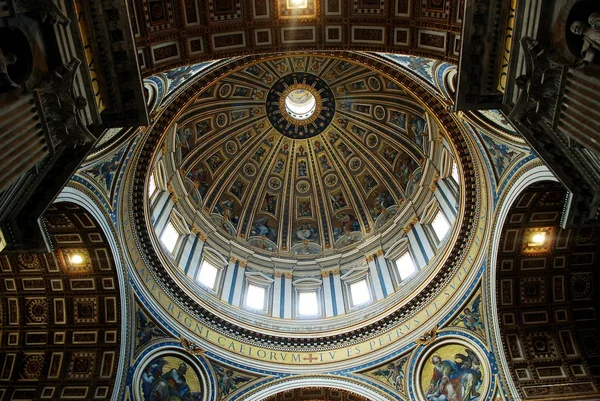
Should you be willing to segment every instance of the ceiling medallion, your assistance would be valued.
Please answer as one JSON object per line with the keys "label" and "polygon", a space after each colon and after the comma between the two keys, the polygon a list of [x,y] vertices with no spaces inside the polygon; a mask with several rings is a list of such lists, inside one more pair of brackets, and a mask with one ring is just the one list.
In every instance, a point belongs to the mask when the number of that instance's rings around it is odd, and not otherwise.
{"label": "ceiling medallion", "polygon": [[335,108],[335,101],[332,90],[321,78],[312,74],[298,72],[284,76],[275,82],[267,95],[266,104],[267,113],[269,120],[275,129],[285,136],[294,139],[301,139],[313,137],[324,131],[333,119]]}

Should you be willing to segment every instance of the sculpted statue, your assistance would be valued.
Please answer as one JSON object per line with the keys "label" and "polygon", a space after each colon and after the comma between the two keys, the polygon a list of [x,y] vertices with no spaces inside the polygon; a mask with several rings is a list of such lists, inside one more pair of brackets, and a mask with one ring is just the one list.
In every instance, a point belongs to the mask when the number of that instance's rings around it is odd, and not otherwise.
{"label": "sculpted statue", "polygon": [[17,59],[15,55],[11,53],[4,54],[0,48],[0,93],[8,92],[13,90],[19,87],[10,77],[8,73],[8,66],[16,63]]}
{"label": "sculpted statue", "polygon": [[35,14],[43,22],[54,24],[59,23],[65,26],[69,25],[69,19],[59,7],[55,4],[53,0],[13,0],[13,4],[16,14],[29,12]]}
{"label": "sculpted statue", "polygon": [[600,12],[593,12],[589,17],[588,22],[593,29],[599,31],[600,31]]}
{"label": "sculpted statue", "polygon": [[600,53],[600,13],[592,13],[588,18],[589,26],[581,21],[577,21],[573,22],[570,28],[572,33],[579,36],[583,36],[583,46],[580,54],[584,59],[577,64],[577,68],[582,68],[590,65],[598,53]]}

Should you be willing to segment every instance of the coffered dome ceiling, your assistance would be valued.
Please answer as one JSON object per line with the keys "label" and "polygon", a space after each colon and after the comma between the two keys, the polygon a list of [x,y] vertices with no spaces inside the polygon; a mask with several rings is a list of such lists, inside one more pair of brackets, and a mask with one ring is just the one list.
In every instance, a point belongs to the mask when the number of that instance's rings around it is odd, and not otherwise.
{"label": "coffered dome ceiling", "polygon": [[177,150],[171,154],[185,191],[176,196],[192,198],[196,210],[188,210],[193,215],[198,211],[213,223],[219,232],[256,251],[286,257],[311,257],[349,250],[354,245],[378,236],[394,221],[409,220],[415,215],[416,202],[422,203],[433,197],[429,188],[435,178],[435,166],[425,160],[439,152],[438,127],[416,99],[392,81],[374,70],[350,61],[328,57],[298,55],[262,61],[237,71],[210,85],[183,111],[167,137],[168,146]]}

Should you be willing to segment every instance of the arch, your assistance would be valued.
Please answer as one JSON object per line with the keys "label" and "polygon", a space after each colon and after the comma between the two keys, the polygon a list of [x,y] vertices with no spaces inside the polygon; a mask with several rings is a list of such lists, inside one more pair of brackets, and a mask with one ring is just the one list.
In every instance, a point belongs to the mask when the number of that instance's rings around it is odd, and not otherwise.
{"label": "arch", "polygon": [[306,387],[322,387],[334,389],[343,389],[373,401],[396,401],[401,400],[396,392],[393,395],[380,392],[352,378],[346,377],[307,375],[309,376],[296,377],[289,379],[285,379],[276,381],[263,386],[254,392],[242,394],[231,398],[231,401],[237,400],[252,401],[260,401],[280,393],[290,390],[298,389]]}
{"label": "arch", "polygon": [[[492,329],[495,347],[498,351],[498,359],[503,368],[501,372],[508,372],[508,362],[503,351],[502,343],[498,318],[497,301],[496,275],[497,251],[501,237],[502,229],[509,211],[513,203],[525,188],[537,182],[544,181],[558,181],[549,169],[544,165],[537,165],[527,170],[519,177],[514,181],[505,194],[496,213],[496,223],[493,228],[493,236],[491,240],[490,253],[490,260],[488,272],[488,284],[491,309],[491,315]],[[505,376],[505,380],[508,385],[509,390],[512,397],[518,399],[519,397],[515,384],[509,376]]]}
{"label": "arch", "polygon": [[[598,361],[598,334],[594,301],[597,296],[590,288],[597,277],[596,249],[599,237],[597,229],[561,225],[568,200],[568,191],[553,178],[538,174],[532,179],[521,177],[521,182],[506,199],[501,208],[493,242],[491,270],[494,277],[491,288],[495,340],[509,387],[514,397],[527,398],[551,395],[560,398],[567,396],[597,394],[597,389],[593,379]],[[547,389],[553,383],[552,392]]]}
{"label": "arch", "polygon": [[130,303],[129,296],[126,291],[128,279],[127,274],[121,262],[122,258],[122,253],[114,232],[114,228],[106,211],[97,204],[84,192],[79,189],[72,186],[66,186],[59,194],[55,200],[55,203],[64,202],[69,202],[82,207],[94,217],[105,235],[111,250],[119,284],[121,327],[120,350],[117,368],[118,373],[115,378],[114,388],[111,400],[114,401],[120,399],[121,385],[125,376],[125,363],[129,348],[128,314]]}

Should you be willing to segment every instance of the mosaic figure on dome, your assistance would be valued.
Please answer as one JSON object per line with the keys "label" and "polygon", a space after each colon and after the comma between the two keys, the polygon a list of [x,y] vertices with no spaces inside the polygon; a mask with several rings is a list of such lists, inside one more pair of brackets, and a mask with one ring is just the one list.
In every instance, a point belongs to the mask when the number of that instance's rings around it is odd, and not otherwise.
{"label": "mosaic figure on dome", "polygon": [[237,198],[241,200],[244,192],[245,184],[241,181],[238,178],[232,185],[230,189],[230,192],[237,197]]}
{"label": "mosaic figure on dome", "polygon": [[215,212],[222,215],[225,219],[229,221],[236,227],[239,221],[239,216],[235,209],[235,203],[228,199],[224,199],[215,205]]}
{"label": "mosaic figure on dome", "polygon": [[332,205],[333,210],[335,211],[339,210],[348,206],[348,205],[345,199],[343,192],[337,192],[339,193],[329,195]]}
{"label": "mosaic figure on dome", "polygon": [[194,184],[194,185],[198,190],[202,198],[204,198],[208,190],[209,185],[208,182],[209,175],[207,170],[203,165],[193,170],[188,173],[188,178],[190,178]]}
{"label": "mosaic figure on dome", "polygon": [[386,146],[383,152],[384,157],[388,163],[393,165],[394,161],[398,155],[399,152],[395,149],[389,146]]}
{"label": "mosaic figure on dome", "polygon": [[360,231],[360,225],[356,217],[352,214],[344,213],[340,213],[335,216],[338,222],[334,224],[333,233],[335,241],[337,240],[342,236],[351,233],[349,232]]}
{"label": "mosaic figure on dome", "polygon": [[407,185],[412,176],[414,171],[419,167],[418,163],[411,157],[407,154],[403,153],[400,157],[398,161],[397,166],[395,170],[395,174],[403,188],[407,188]]}
{"label": "mosaic figure on dome", "polygon": [[366,193],[367,193],[372,189],[377,186],[377,183],[370,173],[366,173],[361,179],[361,183]]}
{"label": "mosaic figure on dome", "polygon": [[344,156],[344,158],[348,158],[352,153],[352,152],[344,142],[340,142],[339,144],[338,142],[337,148],[341,151]]}
{"label": "mosaic figure on dome", "polygon": [[332,168],[328,161],[326,156],[325,155],[321,155],[319,158],[320,165],[322,170],[325,171],[331,169],[333,169]]}
{"label": "mosaic figure on dome", "polygon": [[266,193],[264,198],[262,210],[268,213],[274,214],[276,213],[277,203],[277,197],[268,193]]}
{"label": "mosaic figure on dome", "polygon": [[309,241],[313,242],[318,241],[318,230],[312,225],[308,222],[301,222],[298,226],[294,234],[295,236],[295,240],[304,241]]}
{"label": "mosaic figure on dome", "polygon": [[355,125],[353,125],[351,131],[361,138],[361,139],[365,136],[366,132],[366,130]]}
{"label": "mosaic figure on dome", "polygon": [[238,140],[241,145],[242,145],[250,139],[250,133],[248,132],[246,132],[244,133],[238,137]]}
{"label": "mosaic figure on dome", "polygon": [[201,121],[196,123],[196,128],[197,138],[201,138],[202,136],[210,131],[210,124],[209,120],[203,120]]}
{"label": "mosaic figure on dome", "polygon": [[298,202],[298,204],[297,213],[298,217],[312,217],[312,211],[311,204],[310,200],[302,200]]}
{"label": "mosaic figure on dome", "polygon": [[410,129],[412,136],[413,142],[421,148],[422,148],[423,144],[423,138],[425,131],[425,127],[426,123],[424,119],[419,116],[413,115],[411,121],[411,125]]}
{"label": "mosaic figure on dome", "polygon": [[[423,389],[425,396],[428,401],[476,401],[482,398],[479,392],[482,384],[483,374],[481,370],[481,362],[476,354],[468,348],[461,348],[458,346],[446,346],[439,349],[424,366],[424,373],[429,370],[428,374],[423,376],[424,381],[428,379],[428,383],[423,383],[424,387]],[[462,352],[455,353],[453,357],[449,357],[449,353],[457,348]]]}
{"label": "mosaic figure on dome", "polygon": [[214,153],[207,161],[207,162],[213,172],[217,170],[223,163],[224,161],[219,153]]}
{"label": "mosaic figure on dome", "polygon": [[576,67],[585,67],[590,65],[594,60],[598,53],[600,53],[600,13],[591,13],[588,19],[589,27],[584,21],[576,21],[572,23],[570,29],[572,33],[578,36],[583,36],[583,45],[581,51],[581,55],[583,60],[578,63]]}
{"label": "mosaic figure on dome", "polygon": [[280,174],[283,170],[285,163],[283,159],[279,159],[274,169],[274,172],[278,174]]}
{"label": "mosaic figure on dome", "polygon": [[307,176],[307,165],[306,161],[302,160],[301,159],[298,163],[298,175],[299,177],[303,177]]}
{"label": "mosaic figure on dome", "polygon": [[374,203],[371,209],[371,214],[374,220],[378,218],[386,209],[395,204],[394,198],[386,191],[376,192]]}
{"label": "mosaic figure on dome", "polygon": [[277,240],[277,232],[276,228],[272,227],[269,222],[269,217],[262,217],[255,220],[251,233],[252,236],[256,236],[265,237],[274,242]]}
{"label": "mosaic figure on dome", "polygon": [[401,113],[397,111],[392,111],[391,116],[390,122],[395,125],[402,129],[406,129],[406,115],[405,113]]}
{"label": "mosaic figure on dome", "polygon": [[355,82],[351,84],[352,89],[355,91],[364,90],[366,89],[366,85],[364,81],[360,80],[362,81]]}
{"label": "mosaic figure on dome", "polygon": [[177,131],[177,135],[179,139],[179,146],[181,149],[182,158],[185,158],[186,155],[190,153],[194,145],[194,135],[192,130],[189,126],[184,128],[179,128]]}
{"label": "mosaic figure on dome", "polygon": [[144,397],[144,401],[200,401],[202,397],[200,381],[196,372],[188,368],[188,364],[177,357],[168,356],[156,358],[146,365],[141,377],[141,389]]}

